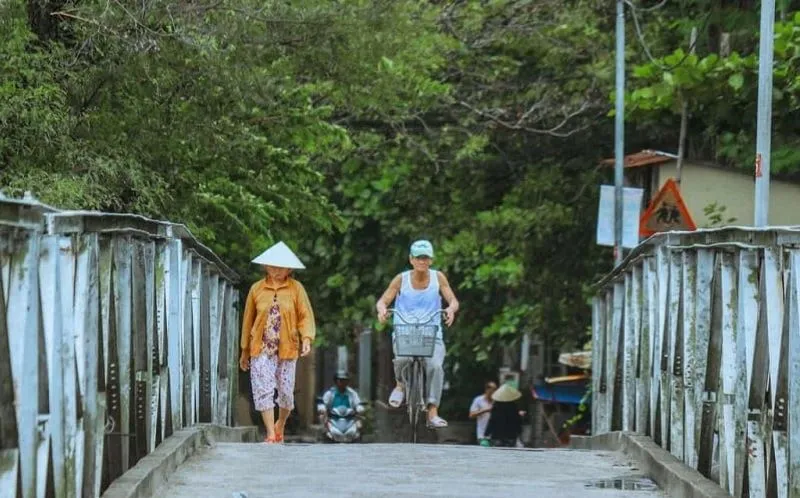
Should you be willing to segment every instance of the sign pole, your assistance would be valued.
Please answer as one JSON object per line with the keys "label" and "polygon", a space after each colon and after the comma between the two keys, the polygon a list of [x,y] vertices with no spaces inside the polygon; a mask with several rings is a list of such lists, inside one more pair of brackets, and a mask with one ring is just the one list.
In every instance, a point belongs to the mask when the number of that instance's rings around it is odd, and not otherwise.
{"label": "sign pole", "polygon": [[624,0],[617,0],[616,39],[616,97],[615,132],[615,205],[614,228],[615,232],[614,259],[614,267],[619,266],[623,260],[623,186],[624,178],[623,174],[624,160],[624,101],[625,79],[625,35]]}
{"label": "sign pole", "polygon": [[775,5],[774,0],[761,0],[761,15],[759,61],[759,77],[757,123],[757,137],[755,167],[755,201],[754,226],[761,227],[768,225],[771,146],[773,76],[774,31]]}

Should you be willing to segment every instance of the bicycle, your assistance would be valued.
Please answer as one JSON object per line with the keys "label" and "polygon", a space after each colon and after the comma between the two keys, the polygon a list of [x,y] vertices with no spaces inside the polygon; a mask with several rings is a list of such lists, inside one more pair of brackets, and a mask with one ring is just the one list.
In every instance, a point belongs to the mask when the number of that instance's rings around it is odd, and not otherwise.
{"label": "bicycle", "polygon": [[399,317],[402,323],[397,323],[393,319],[393,334],[392,339],[396,358],[411,358],[411,361],[401,368],[399,381],[403,383],[411,431],[411,443],[417,443],[417,434],[416,430],[420,412],[426,410],[425,395],[425,360],[433,356],[439,327],[443,325],[441,319],[435,320],[444,314],[446,310],[441,310],[431,313],[426,319],[418,321],[412,321],[394,309],[388,309],[390,313]]}

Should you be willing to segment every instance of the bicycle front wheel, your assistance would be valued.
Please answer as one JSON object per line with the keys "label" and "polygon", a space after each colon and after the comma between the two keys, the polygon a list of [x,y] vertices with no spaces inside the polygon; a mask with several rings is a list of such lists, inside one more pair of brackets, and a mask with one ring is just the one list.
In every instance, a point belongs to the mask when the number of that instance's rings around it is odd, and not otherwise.
{"label": "bicycle front wheel", "polygon": [[418,388],[420,364],[416,361],[413,361],[410,366],[409,377],[406,384],[407,402],[410,430],[410,443],[417,443],[417,430],[420,408],[419,390]]}

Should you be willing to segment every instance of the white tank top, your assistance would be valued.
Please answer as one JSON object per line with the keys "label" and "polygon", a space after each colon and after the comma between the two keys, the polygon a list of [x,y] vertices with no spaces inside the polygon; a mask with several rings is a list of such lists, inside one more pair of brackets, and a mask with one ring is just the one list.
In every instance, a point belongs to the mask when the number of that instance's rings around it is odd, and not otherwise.
{"label": "white tank top", "polygon": [[[429,284],[427,288],[423,289],[413,289],[411,282],[411,271],[402,272],[402,281],[400,290],[395,303],[395,307],[402,315],[407,317],[411,320],[421,320],[425,319],[434,313],[442,309],[442,301],[438,279],[438,272],[434,270],[429,270]],[[442,338],[441,316],[439,315],[433,320],[438,326],[437,338]],[[399,317],[395,317],[398,322],[403,323]]]}

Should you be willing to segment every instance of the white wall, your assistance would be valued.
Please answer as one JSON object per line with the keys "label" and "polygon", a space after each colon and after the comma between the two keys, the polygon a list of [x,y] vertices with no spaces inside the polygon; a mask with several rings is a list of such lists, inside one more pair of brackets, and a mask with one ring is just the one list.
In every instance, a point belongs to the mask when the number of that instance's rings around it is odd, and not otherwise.
{"label": "white wall", "polygon": [[[710,222],[704,214],[704,208],[715,201],[726,208],[723,219],[735,217],[736,221],[730,224],[746,226],[752,225],[754,216],[754,202],[755,184],[752,176],[742,171],[730,170],[706,164],[686,162],[683,166],[681,188],[681,194],[698,228],[710,226]],[[800,185],[772,179],[770,185],[769,225],[800,225]],[[659,171],[658,178],[659,186],[663,186],[667,179],[676,177],[676,163],[672,161],[656,167]]]}

